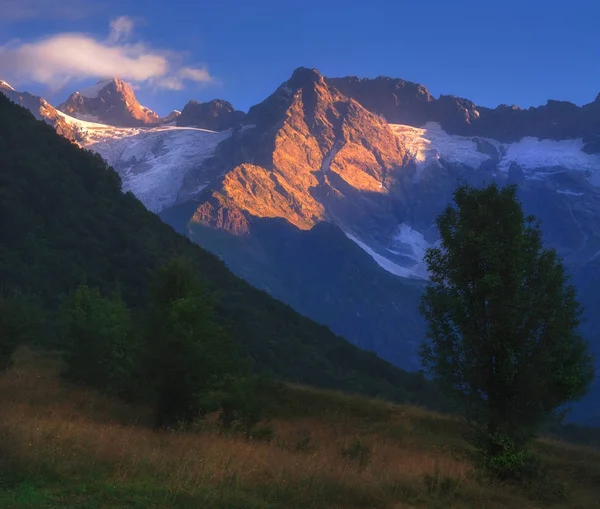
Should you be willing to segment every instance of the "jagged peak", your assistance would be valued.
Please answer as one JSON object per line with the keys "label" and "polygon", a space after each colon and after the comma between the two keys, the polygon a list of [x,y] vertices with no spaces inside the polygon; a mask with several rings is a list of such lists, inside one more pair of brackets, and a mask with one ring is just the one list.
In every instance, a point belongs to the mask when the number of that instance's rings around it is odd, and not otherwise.
{"label": "jagged peak", "polygon": [[58,106],[59,110],[76,118],[118,126],[129,127],[154,124],[160,122],[160,117],[150,109],[140,104],[135,95],[132,85],[116,77],[100,79],[96,84],[89,87],[80,89],[69,96],[67,100]]}
{"label": "jagged peak", "polygon": [[201,102],[193,99],[188,101],[184,108],[189,106],[190,107],[196,107],[202,105],[213,106],[217,106],[224,107],[233,111],[234,109],[233,105],[229,101],[222,99],[216,98],[209,101]]}
{"label": "jagged peak", "polygon": [[292,90],[300,90],[306,88],[312,88],[317,83],[323,83],[325,79],[321,73],[316,69],[310,69],[307,67],[298,67],[292,74],[292,76],[282,85]]}
{"label": "jagged peak", "polygon": [[396,78],[385,76],[378,76],[374,78],[353,76],[346,76],[344,77],[326,78],[326,81],[334,85],[345,82],[351,84],[369,84],[367,83],[382,84],[392,86],[397,89],[400,88],[416,91],[418,95],[426,96],[429,100],[433,100],[433,97],[426,86],[419,83],[406,80],[400,78]]}
{"label": "jagged peak", "polygon": [[328,86],[324,77],[317,69],[313,68],[300,67],[295,69],[290,78],[284,82],[268,97],[262,102],[251,107],[246,118],[247,122],[258,125],[272,124],[280,120],[285,111],[292,102],[298,91],[305,91],[314,90],[315,86],[320,85]]}
{"label": "jagged peak", "polygon": [[299,86],[303,86],[306,84],[313,83],[322,80],[323,78],[322,74],[315,68],[298,67],[298,68],[294,70],[290,78],[287,83],[290,85],[297,83]]}
{"label": "jagged peak", "polygon": [[194,126],[212,130],[221,131],[231,128],[240,123],[245,116],[245,112],[237,111],[230,102],[222,99],[213,99],[205,103],[194,100],[189,101],[177,117],[177,126]]}

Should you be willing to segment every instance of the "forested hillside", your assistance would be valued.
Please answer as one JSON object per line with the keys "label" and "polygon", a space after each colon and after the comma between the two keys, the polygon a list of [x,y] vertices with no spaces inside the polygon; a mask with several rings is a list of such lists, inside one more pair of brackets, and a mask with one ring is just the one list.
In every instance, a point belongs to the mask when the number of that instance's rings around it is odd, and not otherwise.
{"label": "forested hillside", "polygon": [[116,291],[130,307],[142,307],[146,301],[147,287],[151,274],[175,256],[184,256],[192,260],[194,267],[219,299],[217,311],[220,320],[229,325],[234,336],[253,360],[257,370],[271,373],[282,379],[440,407],[445,405],[438,392],[422,376],[397,369],[372,354],[359,350],[327,329],[298,314],[292,309],[234,276],[220,260],[189,241],[147,210],[131,193],[121,194],[119,177],[100,157],[81,149],[57,134],[48,126],[0,94],[0,282],[4,293],[20,292],[37,298],[51,314],[56,308],[62,297],[82,282],[107,294]]}

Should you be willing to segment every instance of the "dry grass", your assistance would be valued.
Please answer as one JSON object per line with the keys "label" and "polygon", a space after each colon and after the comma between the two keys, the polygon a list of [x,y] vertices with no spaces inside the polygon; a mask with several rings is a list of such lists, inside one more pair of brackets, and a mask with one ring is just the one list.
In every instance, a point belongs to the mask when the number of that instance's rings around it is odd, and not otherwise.
{"label": "dry grass", "polygon": [[[0,444],[4,471],[21,472],[21,480],[13,486],[14,497],[1,507],[120,507],[341,508],[407,508],[411,507],[452,508],[600,508],[600,453],[545,440],[538,445],[552,472],[564,471],[560,480],[570,483],[562,500],[535,502],[522,489],[485,480],[472,467],[469,447],[461,437],[461,421],[423,411],[329,393],[292,388],[289,394],[297,396],[303,415],[294,415],[292,403],[270,422],[275,437],[269,441],[222,435],[210,419],[192,432],[157,432],[146,426],[149,416],[144,409],[129,407],[89,391],[66,386],[57,379],[58,360],[23,349],[17,357],[14,368],[2,376],[0,383]],[[16,499],[24,477],[31,492],[31,480],[45,480],[24,505]],[[90,478],[101,483],[81,496],[78,486],[89,485]],[[122,506],[122,493],[135,493],[137,498]],[[308,406],[311,400],[317,402],[312,410]]]}

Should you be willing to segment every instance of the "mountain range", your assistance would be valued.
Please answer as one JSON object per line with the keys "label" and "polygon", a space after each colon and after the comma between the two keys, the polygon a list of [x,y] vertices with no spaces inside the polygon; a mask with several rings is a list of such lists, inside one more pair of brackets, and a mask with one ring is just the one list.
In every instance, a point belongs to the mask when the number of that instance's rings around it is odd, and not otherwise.
{"label": "mountain range", "polygon": [[[582,329],[599,355],[600,303],[600,98],[582,107],[563,101],[548,101],[547,105],[526,109],[503,105],[493,109],[480,107],[465,99],[443,95],[435,99],[424,86],[398,79],[326,78],[315,69],[299,68],[268,97],[245,113],[220,98],[207,103],[191,102],[164,118],[137,103],[132,87],[118,79],[99,82],[96,86],[76,92],[55,109],[44,100],[0,83],[0,90],[74,142],[101,155],[121,175],[123,191],[132,191],[147,208],[198,244],[219,256],[236,274],[356,344],[405,369],[419,369],[416,347],[424,335],[424,324],[416,309],[428,276],[423,261],[424,251],[438,241],[434,218],[450,200],[457,182],[516,184],[526,212],[541,218],[545,242],[559,253],[572,276],[587,311]],[[596,383],[589,399],[574,409],[573,420],[600,425],[599,387]]]}

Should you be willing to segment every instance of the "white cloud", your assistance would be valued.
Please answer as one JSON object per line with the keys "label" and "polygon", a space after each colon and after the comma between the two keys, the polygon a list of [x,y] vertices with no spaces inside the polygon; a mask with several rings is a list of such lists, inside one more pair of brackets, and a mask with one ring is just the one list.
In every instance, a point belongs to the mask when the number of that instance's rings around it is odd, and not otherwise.
{"label": "white cloud", "polygon": [[56,90],[72,82],[92,78],[105,78],[116,77],[135,82],[146,82],[156,87],[177,90],[182,89],[185,82],[207,83],[214,80],[206,69],[186,66],[182,65],[183,55],[172,51],[155,49],[143,43],[127,43],[133,32],[135,22],[130,18],[124,16],[112,20],[110,24],[110,32],[107,40],[98,40],[86,34],[76,33],[57,34],[35,42],[6,44],[0,47],[0,68],[5,78],[18,85],[34,82],[44,84]]}
{"label": "white cloud", "polygon": [[183,67],[176,72],[175,74],[154,80],[154,84],[159,88],[164,88],[172,90],[180,90],[184,88],[184,81],[188,80],[198,82],[212,82],[214,81],[206,69]]}
{"label": "white cloud", "polygon": [[187,79],[199,82],[208,81],[212,80],[209,74],[205,69],[200,69],[187,67],[183,67],[185,68],[180,69],[179,74],[182,79]]}
{"label": "white cloud", "polygon": [[127,16],[121,16],[114,19],[110,21],[110,30],[109,41],[113,42],[117,42],[123,40],[127,40],[132,35],[134,27],[134,20]]}

